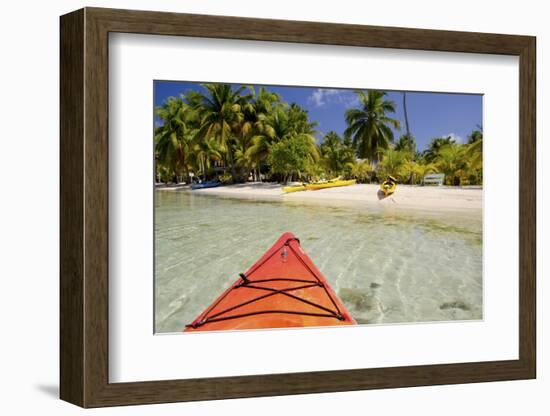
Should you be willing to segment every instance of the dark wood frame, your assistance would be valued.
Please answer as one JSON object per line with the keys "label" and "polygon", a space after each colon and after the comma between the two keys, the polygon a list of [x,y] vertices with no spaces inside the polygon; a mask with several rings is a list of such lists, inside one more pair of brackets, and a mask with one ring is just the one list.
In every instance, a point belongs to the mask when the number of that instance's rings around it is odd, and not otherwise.
{"label": "dark wood frame", "polygon": [[[536,374],[536,275],[536,189],[535,147],[536,107],[536,41],[535,37],[352,25],[107,9],[85,8],[63,16],[60,20],[61,109],[60,222],[60,395],[63,400],[85,407],[90,407],[341,391],[535,378]],[[108,376],[108,63],[108,33],[115,32],[356,46],[510,55],[519,56],[520,74],[520,132],[519,154],[520,158],[519,289],[519,360],[281,374],[127,383],[109,383]]]}

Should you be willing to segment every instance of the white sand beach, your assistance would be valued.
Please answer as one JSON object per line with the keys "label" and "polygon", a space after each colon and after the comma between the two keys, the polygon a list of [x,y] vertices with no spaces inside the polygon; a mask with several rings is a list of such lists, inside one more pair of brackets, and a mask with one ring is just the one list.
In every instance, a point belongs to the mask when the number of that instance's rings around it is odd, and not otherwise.
{"label": "white sand beach", "polygon": [[284,194],[282,184],[254,182],[249,183],[223,186],[193,191],[187,186],[157,188],[168,191],[191,192],[196,194],[213,195],[231,198],[257,199],[320,203],[327,205],[358,204],[371,208],[384,208],[430,211],[436,212],[443,211],[464,211],[473,212],[482,210],[483,190],[480,188],[467,188],[439,186],[427,186],[399,185],[395,193],[385,198],[381,197],[378,184],[362,184],[311,191],[304,191]]}

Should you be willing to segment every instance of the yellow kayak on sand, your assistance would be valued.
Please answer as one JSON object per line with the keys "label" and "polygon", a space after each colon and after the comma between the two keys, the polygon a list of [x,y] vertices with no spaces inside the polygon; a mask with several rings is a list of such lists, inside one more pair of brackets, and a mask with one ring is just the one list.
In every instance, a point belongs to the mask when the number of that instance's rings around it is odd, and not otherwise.
{"label": "yellow kayak on sand", "polygon": [[298,185],[285,187],[284,186],[283,191],[284,193],[288,193],[302,191],[306,190],[305,184],[300,184],[302,185]]}
{"label": "yellow kayak on sand", "polygon": [[386,197],[387,196],[394,193],[397,187],[397,181],[394,177],[390,176],[388,176],[388,178],[381,183],[380,188],[384,193]]}
{"label": "yellow kayak on sand", "polygon": [[314,183],[305,185],[306,190],[318,190],[328,188],[346,186],[352,185],[356,183],[355,179],[352,180],[339,180],[316,183]]}
{"label": "yellow kayak on sand", "polygon": [[345,180],[335,179],[328,181],[323,181],[312,183],[292,186],[284,187],[283,190],[284,193],[288,193],[309,190],[318,190],[328,188],[346,186],[355,184],[357,180]]}

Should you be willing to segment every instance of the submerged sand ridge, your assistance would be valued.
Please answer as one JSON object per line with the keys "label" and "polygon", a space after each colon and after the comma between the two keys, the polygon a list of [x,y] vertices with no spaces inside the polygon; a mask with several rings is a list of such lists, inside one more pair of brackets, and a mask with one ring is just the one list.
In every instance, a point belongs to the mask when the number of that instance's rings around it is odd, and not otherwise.
{"label": "submerged sand ridge", "polygon": [[362,184],[311,191],[305,191],[286,194],[282,191],[283,185],[272,183],[255,182],[242,184],[230,185],[192,191],[187,187],[160,188],[172,191],[192,192],[197,194],[212,195],[232,198],[259,199],[304,202],[314,202],[329,205],[339,205],[343,203],[359,204],[371,208],[384,208],[431,211],[437,212],[446,211],[478,211],[482,210],[483,192],[482,188],[468,188],[437,186],[398,185],[396,192],[388,197],[382,197],[379,191],[379,185],[373,184]]}

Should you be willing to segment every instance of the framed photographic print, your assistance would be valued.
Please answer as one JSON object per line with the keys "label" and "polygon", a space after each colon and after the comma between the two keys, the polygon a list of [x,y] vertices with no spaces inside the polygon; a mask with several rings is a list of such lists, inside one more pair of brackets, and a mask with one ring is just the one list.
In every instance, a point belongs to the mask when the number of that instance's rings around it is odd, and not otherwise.
{"label": "framed photographic print", "polygon": [[88,8],[61,17],[61,399],[86,407],[356,390],[535,378],[536,373],[535,294],[535,103],[535,41],[534,37]]}

